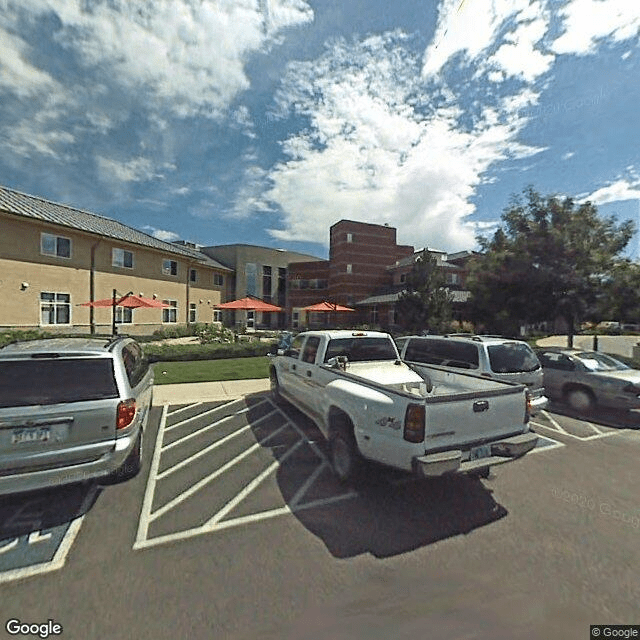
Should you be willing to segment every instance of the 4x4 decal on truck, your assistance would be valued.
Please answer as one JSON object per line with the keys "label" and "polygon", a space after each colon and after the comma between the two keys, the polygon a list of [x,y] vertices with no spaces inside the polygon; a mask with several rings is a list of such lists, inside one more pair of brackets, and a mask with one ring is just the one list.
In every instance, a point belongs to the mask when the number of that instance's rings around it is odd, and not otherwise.
{"label": "4x4 decal on truck", "polygon": [[387,417],[382,417],[375,421],[375,425],[376,424],[383,427],[388,427],[394,430],[400,430],[402,426],[401,421],[396,418],[397,417],[389,416]]}

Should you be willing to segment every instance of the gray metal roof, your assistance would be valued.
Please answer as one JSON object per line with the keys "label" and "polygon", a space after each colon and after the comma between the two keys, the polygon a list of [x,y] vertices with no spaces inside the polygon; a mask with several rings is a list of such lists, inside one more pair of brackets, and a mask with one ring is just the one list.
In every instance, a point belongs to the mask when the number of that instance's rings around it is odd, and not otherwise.
{"label": "gray metal roof", "polygon": [[0,210],[19,216],[38,220],[73,229],[90,233],[120,241],[152,248],[194,260],[201,264],[225,271],[231,270],[197,250],[166,242],[112,219],[65,205],[52,202],[35,196],[27,195],[0,185]]}
{"label": "gray metal roof", "polygon": [[[397,291],[399,292],[378,295],[369,297],[355,303],[355,306],[362,306],[378,304],[388,304],[397,302],[401,296],[406,291]],[[451,302],[457,303],[458,302],[467,302],[470,296],[470,292],[465,290],[449,290],[449,294],[451,295]]]}

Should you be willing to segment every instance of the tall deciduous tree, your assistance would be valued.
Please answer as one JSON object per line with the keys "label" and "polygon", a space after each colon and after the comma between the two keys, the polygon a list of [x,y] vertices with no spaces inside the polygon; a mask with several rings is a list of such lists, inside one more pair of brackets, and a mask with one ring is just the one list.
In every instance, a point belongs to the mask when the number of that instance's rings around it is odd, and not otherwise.
{"label": "tall deciduous tree", "polygon": [[571,197],[542,196],[530,186],[519,196],[514,196],[502,216],[502,224],[491,239],[477,238],[482,250],[471,262],[467,285],[472,294],[471,307],[474,320],[499,331],[515,333],[520,325],[563,318],[567,321],[571,343],[575,322],[591,314],[619,258],[635,231],[632,221],[617,224],[614,217],[601,217],[592,202],[576,204]]}
{"label": "tall deciduous tree", "polygon": [[445,276],[442,269],[433,256],[425,252],[422,256],[417,259],[411,272],[407,274],[405,291],[401,295],[396,305],[399,323],[405,330],[417,333],[427,330],[433,332],[439,332],[447,330],[451,319],[451,295],[446,287]]}

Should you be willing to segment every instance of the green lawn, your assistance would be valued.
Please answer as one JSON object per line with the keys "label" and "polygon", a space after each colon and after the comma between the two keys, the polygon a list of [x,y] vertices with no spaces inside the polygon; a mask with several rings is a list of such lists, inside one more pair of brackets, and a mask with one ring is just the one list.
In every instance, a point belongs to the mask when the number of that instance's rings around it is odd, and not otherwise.
{"label": "green lawn", "polygon": [[155,384],[168,384],[217,381],[239,379],[256,379],[268,377],[268,371],[269,359],[265,356],[229,359],[203,360],[176,362],[158,362],[154,364]]}

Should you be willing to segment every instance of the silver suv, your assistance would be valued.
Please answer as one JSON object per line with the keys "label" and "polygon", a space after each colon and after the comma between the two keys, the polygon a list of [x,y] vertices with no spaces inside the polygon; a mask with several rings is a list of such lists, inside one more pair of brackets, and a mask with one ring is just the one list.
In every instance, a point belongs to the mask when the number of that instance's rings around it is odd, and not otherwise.
{"label": "silver suv", "polygon": [[494,336],[450,334],[439,336],[415,336],[401,337],[396,340],[402,359],[410,363],[415,362],[470,370],[470,373],[492,378],[526,385],[530,394],[532,415],[547,407],[548,403],[543,386],[543,372],[537,356],[526,342]]}
{"label": "silver suv", "polygon": [[0,488],[0,494],[31,490],[104,477],[119,481],[136,476],[141,466],[142,440],[152,402],[153,374],[137,342],[130,338],[111,339],[77,338],[57,338],[16,343],[0,349]]}

